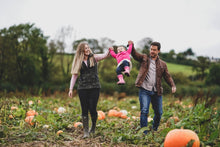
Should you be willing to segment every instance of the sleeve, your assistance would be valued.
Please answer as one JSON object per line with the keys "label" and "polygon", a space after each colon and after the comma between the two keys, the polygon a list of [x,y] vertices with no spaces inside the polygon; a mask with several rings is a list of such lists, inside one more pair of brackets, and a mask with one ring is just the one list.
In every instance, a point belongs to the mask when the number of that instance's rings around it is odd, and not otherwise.
{"label": "sleeve", "polygon": [[132,44],[132,49],[131,54],[134,59],[140,62],[142,62],[144,55],[137,52],[134,47],[134,44]]}
{"label": "sleeve", "polygon": [[169,72],[168,71],[167,65],[165,63],[165,70],[163,76],[168,85],[172,87],[176,85],[175,84]]}
{"label": "sleeve", "polygon": [[73,90],[73,88],[77,79],[78,75],[79,74],[73,74],[71,78],[70,84],[70,88],[68,89]]}
{"label": "sleeve", "polygon": [[116,53],[112,50],[110,50],[110,53],[113,58],[116,58]]}
{"label": "sleeve", "polygon": [[97,62],[106,58],[109,56],[109,51],[104,52],[106,53],[100,54],[94,54],[94,57]]}

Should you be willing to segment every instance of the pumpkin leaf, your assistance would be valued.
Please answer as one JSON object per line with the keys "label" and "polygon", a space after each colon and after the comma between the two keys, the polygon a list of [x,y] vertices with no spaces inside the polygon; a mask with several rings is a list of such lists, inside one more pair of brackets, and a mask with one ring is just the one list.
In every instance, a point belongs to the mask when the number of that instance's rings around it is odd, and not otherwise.
{"label": "pumpkin leaf", "polygon": [[196,140],[191,139],[187,144],[186,147],[192,147],[195,141]]}

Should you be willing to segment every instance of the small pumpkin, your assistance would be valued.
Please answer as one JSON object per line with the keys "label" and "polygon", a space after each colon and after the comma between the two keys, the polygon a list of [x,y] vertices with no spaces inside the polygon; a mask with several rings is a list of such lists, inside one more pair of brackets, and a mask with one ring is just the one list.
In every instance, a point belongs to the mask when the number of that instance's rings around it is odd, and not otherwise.
{"label": "small pumpkin", "polygon": [[192,140],[194,140],[193,146],[191,147],[198,147],[200,146],[200,142],[198,137],[196,133],[194,131],[187,129],[175,129],[168,132],[168,133],[165,138],[164,145],[164,147],[174,147],[187,146],[188,143]]}
{"label": "small pumpkin", "polygon": [[59,132],[58,130],[56,134],[59,135],[64,132],[61,130],[59,130]]}
{"label": "small pumpkin", "polygon": [[26,116],[34,116],[39,114],[34,110],[29,110],[26,114]]}
{"label": "small pumpkin", "polygon": [[116,115],[118,111],[113,109],[111,109],[110,111],[109,109],[108,115],[109,117],[116,116]]}
{"label": "small pumpkin", "polygon": [[77,122],[75,123],[74,124],[75,129],[76,128],[82,126],[82,123],[81,122]]}
{"label": "small pumpkin", "polygon": [[35,116],[28,116],[25,118],[25,122],[31,125],[34,125],[34,121],[33,123],[32,121],[34,117]]}
{"label": "small pumpkin", "polygon": [[97,111],[98,113],[98,120],[102,120],[105,119],[105,113],[102,111]]}
{"label": "small pumpkin", "polygon": [[15,106],[13,106],[12,105],[11,110],[17,110],[19,108]]}

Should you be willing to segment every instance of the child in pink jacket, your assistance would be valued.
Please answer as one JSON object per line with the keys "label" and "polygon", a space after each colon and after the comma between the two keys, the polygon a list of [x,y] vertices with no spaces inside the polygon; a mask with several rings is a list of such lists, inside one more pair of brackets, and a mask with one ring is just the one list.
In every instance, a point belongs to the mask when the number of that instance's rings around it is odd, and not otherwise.
{"label": "child in pink jacket", "polygon": [[116,71],[117,75],[117,76],[119,80],[117,83],[118,85],[122,85],[125,84],[125,81],[124,81],[122,73],[123,73],[127,76],[130,76],[130,72],[132,65],[131,61],[130,60],[130,56],[132,49],[132,44],[129,44],[129,47],[127,51],[125,46],[118,46],[117,49],[117,55],[114,51],[113,47],[109,48],[110,53],[112,57],[116,58],[118,64],[117,67]]}

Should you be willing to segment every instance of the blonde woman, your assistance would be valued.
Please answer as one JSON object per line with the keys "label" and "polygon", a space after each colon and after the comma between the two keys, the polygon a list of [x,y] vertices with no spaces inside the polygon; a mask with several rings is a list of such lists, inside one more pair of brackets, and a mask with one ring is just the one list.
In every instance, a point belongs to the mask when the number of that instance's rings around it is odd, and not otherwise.
{"label": "blonde woman", "polygon": [[[73,62],[71,71],[72,77],[70,82],[69,97],[72,97],[73,92],[73,88],[77,79],[79,72],[80,74],[78,82],[78,93],[81,105],[82,115],[83,126],[84,132],[83,138],[88,138],[90,133],[95,133],[96,124],[97,118],[97,111],[96,109],[99,97],[100,89],[100,84],[98,76],[97,67],[97,62],[109,56],[109,51],[103,54],[93,54],[91,49],[90,49],[88,44],[84,42],[83,42],[78,45],[77,49]],[[92,121],[92,125],[90,131],[89,130],[89,121],[88,112],[90,112],[91,117]]]}

